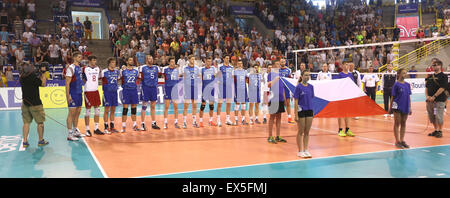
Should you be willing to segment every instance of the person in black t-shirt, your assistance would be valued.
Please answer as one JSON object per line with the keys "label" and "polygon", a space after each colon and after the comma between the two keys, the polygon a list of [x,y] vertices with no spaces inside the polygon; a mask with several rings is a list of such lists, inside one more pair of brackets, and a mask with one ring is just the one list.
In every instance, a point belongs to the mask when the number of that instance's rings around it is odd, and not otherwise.
{"label": "person in black t-shirt", "polygon": [[442,72],[442,67],[443,63],[439,60],[438,60],[433,63],[433,69],[435,73],[426,78],[426,88],[425,92],[426,98],[426,104],[428,115],[430,122],[434,124],[435,131],[427,135],[439,138],[443,137],[442,136],[443,120],[443,115],[445,106],[445,102],[448,98],[448,76]]}
{"label": "person in black t-shirt", "polygon": [[86,16],[86,20],[83,22],[85,34],[85,39],[87,40],[91,40],[92,38],[92,22],[90,21],[88,16]]}
{"label": "person in black t-shirt", "polygon": [[22,112],[22,116],[24,124],[23,129],[23,147],[26,148],[29,146],[28,137],[30,125],[33,119],[34,119],[38,126],[37,128],[39,139],[38,146],[44,146],[50,143],[43,138],[44,130],[45,114],[39,92],[39,86],[46,86],[46,79],[45,75],[38,75],[35,70],[35,67],[27,63],[23,64],[23,70],[20,79],[22,94],[23,99],[21,108]]}

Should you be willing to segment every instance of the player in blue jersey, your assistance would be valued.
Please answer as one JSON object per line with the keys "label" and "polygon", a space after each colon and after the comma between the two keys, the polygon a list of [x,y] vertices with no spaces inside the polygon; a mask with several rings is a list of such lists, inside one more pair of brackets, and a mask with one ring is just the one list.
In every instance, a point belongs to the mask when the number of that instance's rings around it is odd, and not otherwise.
{"label": "player in blue jersey", "polygon": [[122,133],[126,131],[126,123],[128,112],[128,106],[131,105],[131,117],[133,122],[133,130],[138,132],[137,122],[136,124],[137,104],[139,103],[138,92],[138,87],[137,87],[139,76],[139,71],[134,66],[134,58],[130,56],[127,60],[127,65],[125,69],[120,72],[120,78],[122,82],[123,109],[122,116],[122,129],[120,132]]}
{"label": "player in blue jersey", "polygon": [[233,124],[230,119],[231,107],[231,105],[233,97],[233,80],[232,76],[234,68],[233,67],[230,63],[230,58],[228,55],[224,57],[224,63],[219,66],[219,70],[217,74],[217,76],[219,84],[218,86],[219,90],[219,97],[217,109],[217,124],[220,128],[221,126],[221,121],[220,117],[222,104],[224,99],[225,99],[226,105],[226,124],[229,125],[233,125]]}
{"label": "player in blue jersey", "polygon": [[173,103],[174,113],[175,118],[174,119],[175,123],[174,124],[175,128],[179,129],[180,128],[178,124],[178,102],[179,92],[178,83],[180,80],[180,76],[181,72],[180,70],[175,63],[175,58],[170,56],[169,61],[169,66],[165,67],[163,70],[163,74],[165,78],[164,90],[165,92],[164,97],[165,101],[164,120],[164,129],[168,128],[167,122],[168,112],[169,107],[171,102]]}
{"label": "player in blue jersey", "polygon": [[[355,135],[350,131],[349,126],[349,118],[347,117],[343,118],[338,118],[339,131],[338,135],[341,137],[345,137],[347,136],[354,137]],[[346,78],[350,78],[353,82],[354,80],[353,74],[349,71],[350,67],[350,63],[349,61],[345,61],[343,65],[343,71],[339,73],[338,78],[341,79]],[[346,128],[345,132],[343,131],[342,124],[343,120],[345,123]]]}
{"label": "player in blue jersey", "polygon": [[[249,108],[249,114],[250,120],[249,124],[251,125],[254,123],[256,124],[260,124],[259,119],[258,121],[259,110],[259,106],[261,102],[260,98],[261,92],[261,86],[262,76],[259,72],[259,65],[255,64],[252,69],[251,67],[248,76],[248,88]],[[253,123],[253,117],[255,115],[256,118]]]}
{"label": "player in blue jersey", "polygon": [[241,114],[242,118],[241,123],[243,125],[248,125],[248,124],[245,119],[246,109],[246,103],[248,100],[246,83],[247,85],[247,71],[243,68],[243,64],[242,60],[238,60],[237,64],[238,68],[234,70],[233,74],[235,82],[235,109],[234,113],[235,117],[235,124],[233,125],[237,126],[239,122],[238,117],[239,113],[239,109],[241,106]]}
{"label": "player in blue jersey", "polygon": [[[291,108],[290,106],[291,94],[288,88],[283,83],[285,98],[286,111],[288,115],[288,123],[294,123],[296,122],[292,120],[291,115]],[[279,72],[281,76],[282,77],[292,78],[292,73],[291,69],[287,67],[288,65],[287,61],[283,58],[281,59],[280,60],[280,67],[281,65]]]}
{"label": "player in blue jersey", "polygon": [[156,119],[155,110],[157,98],[158,82],[158,74],[161,73],[159,67],[153,64],[153,58],[151,55],[147,55],[145,61],[145,65],[140,66],[139,69],[142,85],[142,103],[141,118],[142,126],[141,131],[146,131],[145,122],[146,112],[148,101],[150,101],[150,109],[152,121],[152,128],[158,130],[161,128],[156,124]]}
{"label": "player in blue jersey", "polygon": [[82,91],[83,81],[82,74],[82,70],[80,66],[80,62],[82,58],[81,54],[76,51],[73,55],[73,63],[67,69],[65,74],[66,78],[66,96],[69,108],[69,112],[66,120],[68,129],[68,135],[67,140],[73,141],[77,141],[81,137],[81,133],[76,129],[78,125],[78,120],[81,110],[83,100],[82,95],[83,89]]}
{"label": "player in blue jersey", "polygon": [[183,128],[187,128],[187,124],[186,122],[187,116],[187,112],[189,105],[189,103],[192,103],[193,127],[198,128],[199,128],[199,126],[196,121],[197,105],[199,98],[199,89],[200,79],[201,75],[200,68],[194,65],[195,57],[194,55],[190,55],[188,59],[188,66],[184,67],[183,71],[183,75],[184,97],[183,122]]}
{"label": "player in blue jersey", "polygon": [[[108,68],[102,70],[100,77],[102,81],[103,93],[104,118],[105,133],[109,134],[110,133],[117,133],[118,131],[114,128],[115,112],[116,108],[118,105],[118,96],[117,92],[118,88],[118,81],[120,73],[116,68],[116,61],[114,57],[111,57],[107,59]],[[108,121],[110,121],[110,125],[108,127]]]}
{"label": "player in blue jersey", "polygon": [[209,124],[211,126],[215,126],[217,125],[213,122],[214,104],[215,99],[214,96],[214,88],[216,80],[215,81],[215,76],[217,72],[216,68],[212,65],[212,58],[208,56],[205,60],[205,67],[201,68],[202,82],[202,103],[200,109],[200,127],[204,127],[203,124],[203,116],[204,110],[206,106],[206,101],[208,101],[209,105],[209,117],[210,115]]}

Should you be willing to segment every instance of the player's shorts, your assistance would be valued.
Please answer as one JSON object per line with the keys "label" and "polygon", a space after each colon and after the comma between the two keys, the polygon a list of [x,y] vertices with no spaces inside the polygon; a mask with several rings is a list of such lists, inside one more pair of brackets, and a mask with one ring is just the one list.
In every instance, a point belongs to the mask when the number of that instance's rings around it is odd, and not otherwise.
{"label": "player's shorts", "polygon": [[298,113],[298,117],[300,118],[313,117],[314,115],[313,110],[306,110],[302,111],[299,111]]}
{"label": "player's shorts", "polygon": [[226,85],[221,85],[217,86],[219,87],[219,98],[222,99],[232,99],[233,97],[233,89],[230,87],[226,87]]}
{"label": "player's shorts", "polygon": [[260,92],[258,88],[256,91],[253,91],[249,92],[248,97],[250,103],[260,103],[261,101],[260,96]]}
{"label": "player's shorts", "polygon": [[76,94],[70,93],[71,99],[72,97],[72,102],[68,103],[68,107],[71,108],[81,107],[83,102],[83,100],[82,93]]}
{"label": "player's shorts", "polygon": [[206,101],[213,102],[215,101],[214,94],[215,96],[215,90],[213,86],[204,85],[203,87],[202,85],[202,101]]}
{"label": "player's shorts", "polygon": [[86,108],[97,107],[101,105],[99,93],[98,91],[93,91],[89,92],[85,92],[85,104]]}
{"label": "player's shorts", "polygon": [[174,85],[175,86],[164,86],[164,92],[165,90],[164,99],[167,100],[175,100],[175,101],[179,99],[178,86]]}
{"label": "player's shorts", "polygon": [[103,94],[103,106],[118,106],[118,96],[117,91],[104,91]]}
{"label": "player's shorts", "polygon": [[276,101],[272,102],[269,102],[269,114],[273,114],[284,113],[285,111],[285,106],[284,101]]}
{"label": "player's shorts", "polygon": [[199,99],[198,94],[199,96],[198,89],[198,88],[194,86],[188,86],[186,87],[185,85],[184,90],[184,99],[187,100],[197,100]]}
{"label": "player's shorts", "polygon": [[122,92],[122,96],[123,104],[139,104],[138,92],[137,89],[123,89]]}
{"label": "player's shorts", "polygon": [[142,86],[142,95],[143,101],[151,101],[153,102],[157,100],[157,87],[154,87]]}
{"label": "player's shorts", "polygon": [[247,91],[246,89],[242,90],[236,90],[236,92],[235,99],[234,97],[236,103],[243,103],[248,102]]}

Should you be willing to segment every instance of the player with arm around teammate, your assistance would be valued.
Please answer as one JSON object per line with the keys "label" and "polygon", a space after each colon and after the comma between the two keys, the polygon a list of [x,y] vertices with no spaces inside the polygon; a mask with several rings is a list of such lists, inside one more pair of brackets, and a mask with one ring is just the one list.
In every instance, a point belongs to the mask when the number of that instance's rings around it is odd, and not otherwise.
{"label": "player with arm around teammate", "polygon": [[[111,57],[107,59],[108,68],[102,70],[100,77],[102,81],[103,93],[104,118],[105,134],[115,133],[119,132],[115,128],[114,124],[116,107],[118,106],[118,92],[117,94],[118,86],[118,81],[120,73],[116,66],[116,61],[114,57]],[[110,121],[110,125],[108,125],[108,121]]]}
{"label": "player with arm around teammate", "polygon": [[169,66],[165,67],[163,70],[163,74],[165,78],[164,90],[165,92],[164,98],[165,100],[164,121],[164,129],[168,128],[167,120],[168,116],[168,111],[170,104],[170,102],[172,102],[174,110],[174,122],[175,120],[174,126],[175,128],[180,129],[179,125],[178,124],[178,98],[179,100],[178,86],[177,84],[180,80],[181,69],[175,64],[175,58],[170,56],[169,61]]}
{"label": "player with arm around teammate", "polygon": [[160,128],[156,123],[156,103],[157,99],[158,81],[158,75],[160,72],[160,68],[153,64],[153,58],[150,54],[145,57],[145,65],[139,66],[139,72],[141,77],[142,87],[142,97],[141,122],[142,128],[139,129],[142,131],[146,131],[145,123],[146,111],[148,102],[150,101],[150,110],[152,121],[152,129],[160,130]]}
{"label": "player with arm around teammate", "polygon": [[[251,67],[248,76],[248,87],[249,109],[250,125],[255,124],[261,124],[261,123],[258,119],[259,112],[259,108],[261,101],[261,86],[262,76],[259,72],[259,69],[258,64],[255,64],[252,69]],[[255,115],[255,121],[253,118]]]}
{"label": "player with arm around teammate", "polygon": [[215,91],[214,87],[216,80],[215,81],[215,76],[217,72],[217,69],[213,66],[212,65],[212,57],[207,57],[205,61],[205,67],[201,68],[202,82],[202,101],[199,114],[200,116],[200,127],[204,127],[203,124],[203,116],[204,110],[206,106],[206,101],[208,101],[209,105],[209,117],[210,115],[209,124],[211,126],[215,126],[217,125],[213,122],[214,106],[214,91]]}
{"label": "player with arm around teammate", "polygon": [[83,75],[85,83],[84,89],[85,93],[85,109],[86,107],[85,116],[86,136],[88,137],[92,136],[89,125],[90,121],[90,117],[91,107],[94,107],[94,113],[95,111],[94,120],[95,126],[94,130],[94,134],[99,135],[104,135],[104,132],[100,131],[99,126],[99,119],[100,111],[99,106],[101,105],[99,92],[98,89],[100,73],[100,68],[96,64],[97,58],[94,56],[89,56],[88,59],[89,61],[88,66],[83,67]]}
{"label": "player with arm around teammate", "polygon": [[127,60],[127,64],[125,68],[120,73],[120,77],[119,77],[122,82],[122,86],[123,90],[122,91],[123,101],[122,124],[122,129],[120,132],[122,133],[126,132],[126,122],[128,114],[128,108],[131,104],[131,118],[133,122],[133,130],[138,132],[137,122],[136,124],[137,104],[139,103],[137,82],[139,78],[139,73],[138,69],[134,67],[134,58],[130,56]]}

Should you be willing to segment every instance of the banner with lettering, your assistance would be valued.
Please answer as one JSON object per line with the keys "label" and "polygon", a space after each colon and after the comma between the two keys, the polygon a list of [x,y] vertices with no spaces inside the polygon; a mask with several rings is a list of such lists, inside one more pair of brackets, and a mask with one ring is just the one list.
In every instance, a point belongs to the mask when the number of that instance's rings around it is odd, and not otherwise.
{"label": "banner with lettering", "polygon": [[406,40],[415,39],[419,25],[419,17],[417,16],[413,16],[411,17],[399,17],[398,16],[396,25],[397,24],[400,30],[400,36],[399,34],[400,40]]}

